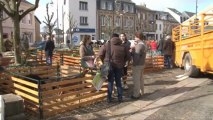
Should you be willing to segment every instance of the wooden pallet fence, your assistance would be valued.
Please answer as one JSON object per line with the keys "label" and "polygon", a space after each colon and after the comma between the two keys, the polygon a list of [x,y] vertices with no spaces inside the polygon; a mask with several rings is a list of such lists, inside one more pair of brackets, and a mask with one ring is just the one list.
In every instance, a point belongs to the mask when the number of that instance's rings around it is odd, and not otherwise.
{"label": "wooden pallet fence", "polygon": [[[144,72],[147,73],[151,72],[158,71],[164,68],[164,56],[154,56],[150,57],[147,57],[145,61],[145,67]],[[131,67],[132,69],[132,65],[131,63],[129,67],[128,65],[128,75],[131,76],[132,76],[132,71]]]}
{"label": "wooden pallet fence", "polygon": [[[62,81],[51,83],[45,84],[41,86],[43,90],[41,93],[42,95],[43,107],[42,105],[44,116],[45,117],[47,117],[53,115],[57,113],[64,112],[64,111],[76,109],[76,108],[95,103],[102,100],[106,98],[107,91],[106,89],[106,85],[108,84],[105,84],[101,91],[97,92],[94,87],[93,87],[91,82],[87,82],[93,80],[93,76],[89,75],[91,76],[85,75],[87,76],[83,78],[79,78],[71,79],[73,80],[67,79]],[[55,88],[56,89],[51,89],[51,88]]]}
{"label": "wooden pallet fence", "polygon": [[[88,105],[101,101],[106,98],[107,92],[107,83],[104,83],[102,88],[98,93],[92,84],[92,80],[94,76],[90,75],[86,75],[85,77],[79,78],[64,77],[60,76],[56,76],[56,74],[58,67],[54,66],[39,66],[37,67],[26,67],[22,68],[10,69],[11,74],[7,73],[1,74],[0,83],[0,89],[6,93],[13,93],[19,95],[24,98],[26,109],[32,112],[36,115],[40,115],[40,118],[52,116],[52,115],[70,110],[76,109],[76,108]],[[37,82],[40,80],[32,80],[24,77],[30,74],[39,75],[45,83]]]}

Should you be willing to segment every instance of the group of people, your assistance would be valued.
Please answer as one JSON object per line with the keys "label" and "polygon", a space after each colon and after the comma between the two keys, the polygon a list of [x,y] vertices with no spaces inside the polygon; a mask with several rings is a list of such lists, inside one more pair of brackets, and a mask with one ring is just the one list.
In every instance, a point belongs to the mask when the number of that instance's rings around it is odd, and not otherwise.
{"label": "group of people", "polygon": [[[90,44],[91,40],[91,38],[89,35],[85,35],[83,41],[81,42],[80,49],[80,56],[82,61],[89,61],[96,60],[96,58],[101,58],[99,59],[103,62],[101,63],[110,62],[112,68],[111,68],[108,75],[108,95],[107,100],[109,103],[112,102],[112,97],[113,87],[114,81],[116,84],[118,97],[118,101],[121,102],[123,101],[123,87],[128,85],[126,83],[122,84],[123,80],[126,79],[127,72],[127,68],[129,64],[130,60],[132,60],[133,80],[134,84],[133,88],[133,92],[131,96],[132,99],[139,99],[142,94],[143,96],[144,92],[144,87],[143,74],[145,65],[146,51],[146,45],[143,40],[143,34],[139,32],[138,32],[136,33],[135,34],[135,41],[134,45],[130,45],[132,44],[127,40],[127,37],[125,33],[119,34],[121,35],[115,34],[112,35],[110,40],[101,47],[97,56],[94,55],[94,52]],[[87,72],[85,68],[84,72]]]}
{"label": "group of people", "polygon": [[157,42],[156,40],[148,40],[146,43],[148,51],[147,49],[147,51],[148,55],[146,56],[150,55],[151,56],[161,55],[164,56],[165,60],[165,67],[168,68],[173,68],[173,60],[175,47],[174,43],[171,39],[171,35],[170,37],[169,35],[164,38],[166,39],[162,39]]}
{"label": "group of people", "polygon": [[[108,93],[107,100],[109,103],[112,102],[112,98],[113,86],[114,82],[116,83],[118,99],[119,103],[123,101],[123,89],[128,89],[127,83],[125,82],[127,78],[127,74],[128,68],[130,61],[132,61],[133,84],[133,92],[131,96],[132,99],[139,99],[144,93],[144,78],[143,80],[144,73],[146,54],[147,50],[147,46],[144,40],[143,34],[140,32],[135,32],[135,40],[133,45],[128,41],[125,32],[119,35],[115,33],[111,35],[111,39],[103,45],[101,47],[97,56],[96,57],[93,48],[91,44],[91,35],[84,35],[83,39],[80,44],[80,50],[81,64],[83,68],[83,72],[85,75],[88,71],[87,67],[92,69],[96,68],[95,64],[98,57],[102,62],[102,63],[109,62],[111,63],[111,68],[108,75]],[[167,36],[164,41],[160,41],[158,45],[158,49],[161,50],[164,55],[166,63],[165,63],[167,68],[172,68],[172,58],[174,51],[174,44],[172,41],[170,36]],[[52,61],[53,51],[55,47],[53,40],[51,40],[51,36],[47,35],[46,38],[45,52],[46,56],[46,60],[47,64],[51,65]],[[0,53],[0,59],[2,56]],[[155,46],[157,45],[152,45]]]}

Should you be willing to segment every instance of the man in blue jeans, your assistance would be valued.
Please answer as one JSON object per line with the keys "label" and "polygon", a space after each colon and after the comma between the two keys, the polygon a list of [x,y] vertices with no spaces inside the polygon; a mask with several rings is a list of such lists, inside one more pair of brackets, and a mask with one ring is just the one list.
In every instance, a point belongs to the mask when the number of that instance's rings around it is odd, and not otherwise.
{"label": "man in blue jeans", "polygon": [[45,47],[45,50],[46,62],[48,65],[52,65],[52,61],[53,51],[55,47],[53,40],[51,40],[51,36],[48,35],[46,38],[47,40]]}
{"label": "man in blue jeans", "polygon": [[121,80],[123,69],[124,66],[126,61],[129,60],[130,56],[129,51],[126,47],[122,45],[122,41],[120,39],[118,34],[113,34],[111,39],[104,45],[101,48],[99,52],[99,56],[103,63],[104,62],[111,62],[112,68],[109,72],[108,79],[108,95],[107,99],[108,103],[112,102],[112,97],[113,85],[114,81],[115,81],[117,89],[118,97],[118,101],[121,102],[123,101],[122,94],[123,96],[123,90],[121,82]]}

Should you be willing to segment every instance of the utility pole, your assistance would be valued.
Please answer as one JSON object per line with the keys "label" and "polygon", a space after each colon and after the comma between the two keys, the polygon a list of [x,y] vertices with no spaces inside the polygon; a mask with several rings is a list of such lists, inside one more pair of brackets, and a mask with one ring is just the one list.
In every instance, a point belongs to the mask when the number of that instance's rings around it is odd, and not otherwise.
{"label": "utility pole", "polygon": [[197,14],[198,4],[197,6],[198,0],[196,0],[196,17],[197,19]]}
{"label": "utility pole", "polygon": [[59,36],[59,22],[58,17],[59,19],[58,14],[58,0],[57,1],[57,25],[58,37],[58,41],[57,39],[59,45],[59,39],[60,41]]}
{"label": "utility pole", "polygon": [[67,42],[64,40],[64,16],[65,14],[64,9],[62,4],[62,30],[63,38],[63,42]]}

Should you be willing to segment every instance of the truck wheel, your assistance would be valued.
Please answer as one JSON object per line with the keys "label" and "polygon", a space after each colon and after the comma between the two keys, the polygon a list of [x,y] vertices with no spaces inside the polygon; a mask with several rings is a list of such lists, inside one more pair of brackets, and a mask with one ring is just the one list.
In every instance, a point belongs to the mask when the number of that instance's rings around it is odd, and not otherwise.
{"label": "truck wheel", "polygon": [[184,58],[184,64],[185,74],[191,77],[197,77],[200,75],[200,71],[197,67],[196,69],[196,66],[192,65],[192,61],[191,57],[189,53],[187,53]]}

